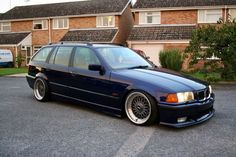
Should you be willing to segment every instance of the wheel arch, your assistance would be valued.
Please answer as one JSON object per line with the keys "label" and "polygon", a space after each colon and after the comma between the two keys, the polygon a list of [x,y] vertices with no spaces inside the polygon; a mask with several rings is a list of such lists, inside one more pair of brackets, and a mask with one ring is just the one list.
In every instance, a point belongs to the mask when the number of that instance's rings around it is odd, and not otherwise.
{"label": "wheel arch", "polygon": [[48,81],[48,77],[43,73],[40,72],[36,74],[35,79],[36,81],[37,78],[41,78],[45,80],[46,81]]}
{"label": "wheel arch", "polygon": [[148,87],[142,87],[144,86],[140,87],[128,86],[126,89],[126,90],[121,99],[121,103],[122,117],[126,116],[125,115],[125,102],[127,97],[131,92],[136,91],[142,92],[147,94],[151,97],[152,97],[155,102],[157,106],[158,109],[158,104],[159,102],[156,97],[157,93],[154,93],[156,92],[152,90],[147,88]]}

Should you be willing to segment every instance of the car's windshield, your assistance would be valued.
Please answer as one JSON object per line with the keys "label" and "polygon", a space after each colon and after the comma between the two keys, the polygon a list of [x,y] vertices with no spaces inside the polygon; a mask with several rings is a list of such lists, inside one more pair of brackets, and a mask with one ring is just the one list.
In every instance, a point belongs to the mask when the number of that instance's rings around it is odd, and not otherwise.
{"label": "car's windshield", "polygon": [[112,69],[116,69],[131,68],[151,68],[152,66],[144,59],[133,51],[127,48],[123,47],[99,47],[97,49],[99,53],[107,63],[108,64],[110,65]]}

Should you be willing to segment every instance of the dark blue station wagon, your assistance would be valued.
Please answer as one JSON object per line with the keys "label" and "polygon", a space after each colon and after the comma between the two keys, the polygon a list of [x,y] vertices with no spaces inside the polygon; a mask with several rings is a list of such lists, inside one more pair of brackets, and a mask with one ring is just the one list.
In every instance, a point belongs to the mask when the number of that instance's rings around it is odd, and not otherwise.
{"label": "dark blue station wagon", "polygon": [[146,60],[131,50],[125,47],[115,45],[103,44],[66,44],[60,43],[46,46],[41,49],[30,59],[28,75],[26,77],[29,85],[33,90],[35,98],[39,101],[47,101],[50,96],[54,96],[73,100],[78,102],[117,116],[121,116],[126,114],[130,121],[137,125],[149,125],[158,122],[161,124],[177,127],[189,126],[203,122],[211,118],[214,114],[214,96],[211,86],[203,82],[168,72],[162,71],[152,65]]}

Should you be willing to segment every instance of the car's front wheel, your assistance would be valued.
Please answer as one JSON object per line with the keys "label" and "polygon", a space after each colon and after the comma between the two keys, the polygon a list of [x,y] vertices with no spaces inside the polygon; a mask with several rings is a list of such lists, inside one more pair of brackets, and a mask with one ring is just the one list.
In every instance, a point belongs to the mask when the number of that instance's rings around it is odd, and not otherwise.
{"label": "car's front wheel", "polygon": [[130,121],[137,125],[149,125],[157,121],[158,117],[158,115],[157,104],[156,104],[154,99],[151,96],[144,92],[136,91],[130,92],[126,99],[125,104],[125,110],[126,114]]}
{"label": "car's front wheel", "polygon": [[39,101],[47,101],[49,97],[49,92],[47,83],[44,79],[40,78],[37,78],[34,83],[34,87],[33,91],[35,98]]}

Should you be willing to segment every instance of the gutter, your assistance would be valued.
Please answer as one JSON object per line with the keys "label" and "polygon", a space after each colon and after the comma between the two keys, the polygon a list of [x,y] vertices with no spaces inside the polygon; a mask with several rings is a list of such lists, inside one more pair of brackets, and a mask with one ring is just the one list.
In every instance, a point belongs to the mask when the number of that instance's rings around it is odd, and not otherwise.
{"label": "gutter", "polygon": [[[174,7],[158,8],[159,7],[155,8],[137,8],[131,9],[132,12],[136,12],[149,11],[164,11],[179,10],[191,10],[206,9],[220,9],[225,8],[226,5],[220,5],[218,6],[200,6],[184,7]],[[230,5],[232,6],[227,6],[227,8],[236,8],[236,5]]]}

